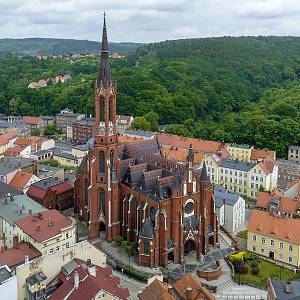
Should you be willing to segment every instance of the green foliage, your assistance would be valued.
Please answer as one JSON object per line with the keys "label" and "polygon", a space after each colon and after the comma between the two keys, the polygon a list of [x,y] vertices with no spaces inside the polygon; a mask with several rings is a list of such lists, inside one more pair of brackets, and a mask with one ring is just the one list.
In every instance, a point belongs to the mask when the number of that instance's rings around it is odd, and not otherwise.
{"label": "green foliage", "polygon": [[122,236],[118,235],[114,237],[113,240],[120,248],[122,241],[123,243],[124,239]]}
{"label": "green foliage", "polygon": [[149,131],[151,127],[149,122],[147,121],[145,117],[136,117],[132,123],[131,126],[132,129],[138,130]]}
{"label": "green foliage", "polygon": [[249,252],[248,251],[246,252],[245,253],[243,257],[244,261],[251,261],[257,258],[257,255],[255,253]]}
{"label": "green foliage", "polygon": [[150,130],[153,131],[157,131],[158,129],[158,122],[159,116],[156,112],[152,111],[150,111],[150,112],[144,115],[144,117],[146,120],[150,125]]}
{"label": "green foliage", "polygon": [[258,266],[252,266],[251,272],[253,273],[251,274],[257,275],[259,272],[259,270]]}
{"label": "green foliage", "polygon": [[244,256],[246,255],[246,252],[242,251],[240,252],[239,252],[232,254],[229,256],[229,260],[233,263],[237,261],[239,261],[239,262],[244,260]]}
{"label": "green foliage", "polygon": [[30,134],[33,136],[39,136],[40,134],[40,129],[38,128],[33,128],[30,130]]}
{"label": "green foliage", "polygon": [[43,133],[44,135],[49,137],[54,136],[57,132],[57,126],[54,124],[48,124],[50,125],[46,125],[44,128]]}
{"label": "green foliage", "polygon": [[50,160],[44,161],[43,164],[48,165],[54,167],[59,167],[59,162],[57,160],[51,159]]}
{"label": "green foliage", "polygon": [[248,232],[249,231],[245,230],[240,232],[239,231],[238,236],[242,238],[247,239],[248,235]]}

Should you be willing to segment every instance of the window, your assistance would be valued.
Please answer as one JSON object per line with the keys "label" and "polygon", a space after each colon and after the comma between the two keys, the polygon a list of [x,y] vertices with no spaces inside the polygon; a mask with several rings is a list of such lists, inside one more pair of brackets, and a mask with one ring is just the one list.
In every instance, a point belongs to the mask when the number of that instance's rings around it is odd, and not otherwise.
{"label": "window", "polygon": [[66,238],[69,238],[69,233],[66,233]]}
{"label": "window", "polygon": [[274,240],[270,240],[270,246],[274,246]]}
{"label": "window", "polygon": [[102,174],[106,173],[105,172],[105,160],[104,153],[102,150],[99,154],[99,172]]}
{"label": "window", "polygon": [[262,247],[261,252],[264,253],[264,248],[263,249]]}
{"label": "window", "polygon": [[265,244],[265,238],[262,238],[261,241],[262,244]]}
{"label": "window", "polygon": [[289,251],[292,252],[293,250],[293,245],[289,245]]}
{"label": "window", "polygon": [[292,263],[293,260],[292,257],[289,256],[288,259],[289,263]]}
{"label": "window", "polygon": [[89,183],[87,179],[85,181],[84,196],[84,205],[87,206],[88,206],[88,191]]}
{"label": "window", "polygon": [[256,250],[256,246],[253,246],[252,249],[255,253]]}
{"label": "window", "polygon": [[150,250],[149,247],[150,249],[150,244],[149,240],[144,240],[144,254],[148,255],[150,251]]}
{"label": "window", "polygon": [[55,251],[54,250],[52,247],[49,251],[50,255],[51,254]]}
{"label": "window", "polygon": [[56,249],[57,252],[60,248],[60,246],[57,246]]}
{"label": "window", "polygon": [[253,235],[252,238],[253,241],[256,241],[256,235]]}
{"label": "window", "polygon": [[283,242],[280,242],[280,249],[283,249],[284,247],[284,246]]}
{"label": "window", "polygon": [[100,99],[100,122],[104,122],[105,120],[105,108],[104,99],[102,96]]}
{"label": "window", "polygon": [[99,193],[99,210],[103,212],[105,215],[105,194],[104,190],[101,190]]}
{"label": "window", "polygon": [[109,102],[109,121],[113,121],[113,99],[114,98],[110,97]]}

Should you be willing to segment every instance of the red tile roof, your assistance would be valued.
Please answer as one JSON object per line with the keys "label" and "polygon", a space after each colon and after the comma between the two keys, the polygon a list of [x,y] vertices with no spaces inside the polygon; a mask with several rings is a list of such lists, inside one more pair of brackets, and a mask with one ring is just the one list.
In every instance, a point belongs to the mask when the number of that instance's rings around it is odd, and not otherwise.
{"label": "red tile roof", "polygon": [[28,196],[34,198],[34,199],[43,200],[46,194],[47,194],[47,190],[41,188],[33,185],[31,185],[28,190],[27,193]]}
{"label": "red tile roof", "polygon": [[39,242],[45,241],[60,234],[64,229],[72,225],[75,222],[71,219],[64,216],[63,214],[56,210],[46,210],[46,211],[26,217],[16,221],[17,226],[19,226],[26,234],[30,236],[35,240]]}
{"label": "red tile roof", "polygon": [[32,174],[21,171],[18,171],[12,179],[9,184],[11,186],[20,191],[23,191],[24,188],[27,184],[33,175]]}
{"label": "red tile roof", "polygon": [[265,159],[260,162],[259,161],[259,166],[263,169],[264,173],[268,175],[268,174],[272,173],[275,165],[275,162],[273,158],[267,157]]}
{"label": "red tile roof", "polygon": [[157,299],[164,300],[176,300],[175,296],[170,293],[169,290],[168,286],[157,279],[155,279],[152,283],[147,286],[142,292],[138,294],[138,298],[141,300],[153,300],[151,299],[159,300]]}
{"label": "red tile roof", "polygon": [[269,157],[275,159],[276,157],[276,152],[274,151],[269,150],[265,149],[255,149],[255,148],[251,150],[251,155],[250,159],[252,160],[256,160],[263,159],[267,157]]}
{"label": "red tile roof", "polygon": [[300,228],[300,223],[299,219],[294,219],[272,214],[272,213],[265,211],[254,209],[251,215],[248,225],[248,231],[257,233],[263,235],[276,238],[276,239],[283,240],[287,241],[291,243],[300,244],[300,234],[299,236]]}
{"label": "red tile roof", "polygon": [[26,124],[31,125],[37,125],[42,122],[42,119],[39,117],[28,116],[24,116],[23,118],[23,122]]}
{"label": "red tile roof", "polygon": [[22,151],[27,147],[24,146],[15,146],[11,148],[8,148],[4,153],[5,156],[16,156],[20,155]]}
{"label": "red tile roof", "polygon": [[[84,261],[77,259],[74,261],[80,265],[67,276],[62,272],[54,278],[52,282],[48,286],[55,280],[61,280],[62,285],[54,291],[54,293],[49,296],[48,300],[59,300],[64,299],[68,294],[68,300],[83,300],[81,299],[90,300],[95,299],[94,297],[101,291],[105,291],[111,295],[119,299],[129,299],[129,292],[127,288],[123,288],[119,287],[120,281],[118,277],[112,275],[112,271],[110,267],[104,268],[95,265],[96,271],[96,276],[91,275],[88,270]],[[76,289],[74,289],[74,273],[77,272],[79,276],[79,287]]]}
{"label": "red tile roof", "polygon": [[16,136],[16,135],[15,131],[12,130],[8,131],[8,132],[1,135],[0,136],[0,145],[4,145],[8,144],[9,140],[15,136]]}
{"label": "red tile roof", "polygon": [[134,143],[144,141],[144,139],[135,137],[130,137],[122,135],[120,136],[118,136],[118,141],[120,144],[129,143]]}
{"label": "red tile roof", "polygon": [[73,189],[73,186],[69,183],[67,182],[63,182],[51,187],[50,190],[54,192],[56,195],[61,194]]}
{"label": "red tile roof", "polygon": [[213,141],[202,140],[193,138],[183,137],[171,134],[159,133],[157,135],[158,141],[160,145],[174,147],[172,148],[177,148],[188,149],[191,144],[194,151],[211,152],[216,152],[219,150],[225,149],[231,144],[217,142]]}
{"label": "red tile roof", "polygon": [[31,260],[37,257],[41,256],[41,253],[32,246],[31,244],[27,243],[20,243],[18,248],[11,248],[0,252],[0,265],[7,265],[11,268],[15,268],[17,266],[25,262],[25,256],[28,255],[29,260]]}

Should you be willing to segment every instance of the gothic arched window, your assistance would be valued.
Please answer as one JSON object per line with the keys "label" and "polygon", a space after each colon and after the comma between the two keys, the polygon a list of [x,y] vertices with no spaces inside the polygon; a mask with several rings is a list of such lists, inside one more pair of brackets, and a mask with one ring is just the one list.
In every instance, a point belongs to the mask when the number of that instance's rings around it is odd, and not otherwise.
{"label": "gothic arched window", "polygon": [[110,97],[109,102],[109,121],[113,121],[113,99],[114,98]]}
{"label": "gothic arched window", "polygon": [[106,173],[105,172],[105,156],[103,151],[102,150],[99,154],[99,172],[102,174]]}
{"label": "gothic arched window", "polygon": [[100,106],[99,104],[100,112],[100,122],[104,122],[105,120],[105,102],[103,97],[101,97],[100,100]]}
{"label": "gothic arched window", "polygon": [[86,178],[84,185],[84,205],[87,206],[88,206],[88,191],[89,183],[87,179]]}
{"label": "gothic arched window", "polygon": [[115,151],[111,150],[110,155],[110,161],[111,169],[114,169],[114,152]]}
{"label": "gothic arched window", "polygon": [[104,190],[101,190],[99,193],[99,210],[104,212],[105,214],[105,194]]}
{"label": "gothic arched window", "polygon": [[150,244],[149,240],[144,240],[144,254],[149,254],[150,250]]}
{"label": "gothic arched window", "polygon": [[155,218],[157,210],[153,207],[150,212],[150,218],[152,222],[154,228],[155,226]]}

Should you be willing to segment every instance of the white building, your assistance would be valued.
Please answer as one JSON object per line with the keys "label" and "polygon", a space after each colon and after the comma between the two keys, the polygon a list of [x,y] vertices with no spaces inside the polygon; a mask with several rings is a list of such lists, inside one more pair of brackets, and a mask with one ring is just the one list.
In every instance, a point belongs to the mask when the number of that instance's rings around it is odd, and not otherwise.
{"label": "white building", "polygon": [[16,275],[13,275],[10,269],[6,266],[1,266],[0,269],[0,296],[1,300],[16,300],[18,299],[17,294],[17,279]]}
{"label": "white building", "polygon": [[245,201],[242,197],[237,194],[232,193],[228,191],[222,186],[216,186],[214,190],[214,200],[219,223],[222,226],[228,231],[232,233],[236,231],[239,227],[243,225],[245,221]]}

